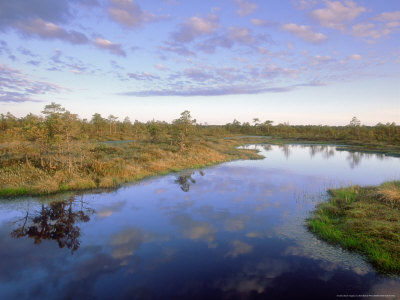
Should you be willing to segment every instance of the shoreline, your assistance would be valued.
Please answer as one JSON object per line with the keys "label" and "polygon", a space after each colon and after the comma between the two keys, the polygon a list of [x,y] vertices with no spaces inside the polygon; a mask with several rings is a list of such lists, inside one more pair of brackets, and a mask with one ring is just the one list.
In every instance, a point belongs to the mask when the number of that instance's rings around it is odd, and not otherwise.
{"label": "shoreline", "polygon": [[[112,157],[120,169],[122,164],[127,170],[117,170],[116,174],[108,174],[100,169],[96,174],[85,172],[74,174],[66,174],[66,170],[60,175],[60,171],[47,173],[33,167],[21,166],[19,170],[24,174],[19,177],[23,178],[29,173],[40,173],[39,180],[28,179],[12,186],[0,186],[0,198],[13,198],[21,196],[35,196],[48,195],[72,191],[84,191],[102,189],[115,189],[124,184],[138,182],[149,177],[169,174],[188,169],[193,169],[216,165],[222,163],[242,159],[263,159],[255,150],[237,148],[249,144],[285,145],[334,146],[339,151],[345,151],[387,155],[388,156],[400,156],[400,147],[392,146],[394,150],[386,150],[382,152],[381,145],[364,145],[361,149],[359,145],[347,143],[343,141],[322,141],[276,138],[269,136],[239,136],[211,138],[195,145],[186,151],[180,152],[172,152],[162,144],[136,144],[132,141],[124,141],[120,143],[112,143],[102,142],[104,148],[110,152],[115,151],[123,157],[133,143],[142,156],[149,156],[144,160],[140,161],[138,157],[128,158]],[[106,153],[104,159],[109,160],[112,154]]]}

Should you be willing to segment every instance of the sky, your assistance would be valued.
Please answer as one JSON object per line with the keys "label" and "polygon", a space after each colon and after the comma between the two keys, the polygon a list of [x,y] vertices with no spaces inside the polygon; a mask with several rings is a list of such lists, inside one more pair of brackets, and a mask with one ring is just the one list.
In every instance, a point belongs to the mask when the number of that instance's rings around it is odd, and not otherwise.
{"label": "sky", "polygon": [[275,121],[273,123],[347,125],[354,115],[365,125],[390,122],[400,123],[400,0],[367,1],[294,0],[98,0],[0,0],[0,113],[10,112],[19,118],[29,113],[39,114],[49,102],[59,103],[68,110],[90,120],[95,112],[105,117],[112,114],[122,120],[127,116],[133,121],[164,120],[169,122],[179,117],[181,111],[188,110],[200,124],[225,124],[236,119],[242,122],[252,122],[253,118]]}

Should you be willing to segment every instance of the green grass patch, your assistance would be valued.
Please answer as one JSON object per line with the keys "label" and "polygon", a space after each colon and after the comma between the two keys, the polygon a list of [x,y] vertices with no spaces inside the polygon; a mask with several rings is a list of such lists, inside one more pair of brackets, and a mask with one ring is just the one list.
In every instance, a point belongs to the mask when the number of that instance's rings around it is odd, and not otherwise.
{"label": "green grass patch", "polygon": [[310,231],[317,235],[320,238],[330,243],[339,245],[344,248],[358,252],[365,256],[370,263],[380,272],[387,273],[400,274],[400,182],[398,181],[384,183],[376,187],[366,187],[354,186],[329,190],[330,198],[327,202],[321,203],[317,206],[311,217],[307,221],[307,225]]}
{"label": "green grass patch", "polygon": [[15,188],[8,188],[0,189],[0,197],[11,197],[25,195],[32,193],[30,192],[32,191],[25,187],[19,187]]}

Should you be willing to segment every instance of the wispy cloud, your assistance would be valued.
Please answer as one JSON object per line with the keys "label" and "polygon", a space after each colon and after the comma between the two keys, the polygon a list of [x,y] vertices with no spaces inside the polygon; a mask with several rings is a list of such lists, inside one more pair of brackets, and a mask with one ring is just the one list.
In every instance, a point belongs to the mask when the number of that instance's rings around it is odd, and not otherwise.
{"label": "wispy cloud", "polygon": [[[91,65],[80,60],[75,57],[69,55],[65,55],[60,49],[56,49],[54,53],[47,61],[49,65],[48,71],[69,72],[76,74],[95,74],[100,70],[96,67]],[[46,61],[40,58],[38,59],[42,61]]]}
{"label": "wispy cloud", "polygon": [[367,41],[373,42],[375,40],[380,39],[380,38],[389,36],[393,31],[400,27],[400,22],[389,22],[391,23],[381,24],[377,25],[373,23],[361,23],[357,24],[352,27],[352,34],[356,37],[363,38]]}
{"label": "wispy cloud", "polygon": [[17,48],[19,49],[18,50],[22,55],[27,56],[33,58],[39,57],[38,56],[38,55],[34,53],[29,49],[26,48],[22,46],[21,46]]}
{"label": "wispy cloud", "polygon": [[230,85],[210,87],[197,87],[179,86],[181,87],[176,86],[172,89],[147,90],[119,93],[119,95],[128,96],[144,97],[157,96],[163,97],[164,96],[178,96],[182,97],[205,96],[213,96],[236,95],[246,95],[266,93],[280,93],[292,91],[299,87],[310,86],[324,86],[324,83],[316,82],[311,82],[307,83],[303,83],[287,86],[281,86],[271,87],[259,85],[248,85],[244,84],[238,85]]}
{"label": "wispy cloud", "polygon": [[311,7],[315,6],[318,2],[318,0],[291,0],[291,1],[296,8],[301,10],[313,8]]}
{"label": "wispy cloud", "polygon": [[21,22],[24,23],[28,21],[37,19],[44,20],[51,23],[62,23],[67,21],[71,16],[71,3],[74,1],[59,0],[57,1],[51,0],[31,1],[19,0],[15,0],[11,1],[0,1],[0,30],[9,27],[13,27],[17,23]]}
{"label": "wispy cloud", "polygon": [[163,51],[170,52],[174,53],[181,56],[196,56],[196,55],[193,51],[189,50],[186,46],[181,44],[181,43],[166,41],[163,46],[159,46],[159,49]]}
{"label": "wispy cloud", "polygon": [[128,73],[128,76],[129,78],[141,81],[148,81],[148,80],[152,81],[160,78],[157,76],[155,76],[147,72],[143,72],[141,73]]}
{"label": "wispy cloud", "polygon": [[196,47],[199,50],[203,52],[211,54],[215,53],[215,52],[218,47],[225,48],[232,48],[235,42],[235,41],[230,38],[227,34],[223,34],[221,35],[217,35],[203,41],[197,44]]}
{"label": "wispy cloud", "polygon": [[5,55],[3,54],[7,55],[10,60],[15,61],[16,59],[16,57],[10,49],[6,41],[0,40],[0,56]]}
{"label": "wispy cloud", "polygon": [[[158,96],[177,96],[181,97],[202,96],[213,96],[236,95],[288,92],[304,86],[311,86],[315,87],[325,85],[325,79],[329,79],[334,72],[338,77],[341,70],[330,70],[324,75],[316,75],[315,71],[320,69],[321,64],[325,66],[336,61],[335,59],[329,56],[318,55],[313,57],[307,57],[307,61],[303,62],[299,69],[272,64],[259,63],[257,66],[248,64],[246,68],[242,68],[230,66],[194,65],[181,71],[174,71],[161,77],[156,77],[150,74],[140,73],[128,74],[132,79],[145,81],[139,90],[137,90],[120,93],[120,95],[141,97]],[[157,80],[156,86],[150,81]],[[346,68],[346,72],[351,70]]]}
{"label": "wispy cloud", "polygon": [[172,33],[172,38],[177,42],[184,43],[193,41],[196,37],[202,36],[209,35],[215,32],[219,27],[219,19],[214,13],[204,18],[196,16],[191,17],[187,19],[184,23],[178,26],[178,30]]}
{"label": "wispy cloud", "polygon": [[9,91],[5,91],[0,89],[0,104],[1,102],[5,103],[14,102],[18,103],[27,102],[40,102],[40,101],[33,99],[28,95],[24,93],[18,92]]}
{"label": "wispy cloud", "polygon": [[238,7],[237,11],[236,11],[239,16],[246,16],[253,13],[258,7],[258,5],[252,2],[245,0],[233,0]]}
{"label": "wispy cloud", "polygon": [[342,30],[342,31],[346,28],[347,24],[351,22],[357,18],[362,13],[366,12],[366,8],[362,6],[358,6],[356,2],[350,1],[348,0],[343,2],[337,1],[325,1],[326,6],[325,8],[317,9],[311,12],[311,16],[321,24],[322,26],[335,29]]}
{"label": "wispy cloud", "polygon": [[0,102],[15,102],[38,101],[35,97],[42,94],[51,93],[57,93],[69,90],[66,88],[49,82],[38,80],[32,80],[30,76],[25,75],[22,71],[0,64]]}
{"label": "wispy cloud", "polygon": [[208,72],[204,70],[192,68],[188,68],[183,71],[184,76],[196,82],[204,82],[215,79],[214,78],[214,76]]}
{"label": "wispy cloud", "polygon": [[155,67],[155,68],[161,71],[166,71],[170,69],[168,67],[161,64],[157,64],[153,66]]}
{"label": "wispy cloud", "polygon": [[314,43],[315,44],[323,42],[327,40],[327,36],[321,33],[317,33],[312,31],[310,26],[303,25],[299,25],[292,23],[288,23],[290,24],[282,24],[281,29],[289,32],[297,36],[310,43]]}
{"label": "wispy cloud", "polygon": [[38,66],[42,63],[38,60],[30,60],[25,63],[35,66]]}
{"label": "wispy cloud", "polygon": [[248,28],[236,26],[228,28],[228,30],[220,34],[215,35],[209,38],[204,40],[196,45],[197,49],[210,54],[214,53],[218,47],[225,48],[231,48],[235,45],[242,45],[250,47],[254,47],[262,43],[270,43],[270,37],[264,34],[264,35],[259,34],[254,36],[253,32]]}
{"label": "wispy cloud", "polygon": [[126,56],[126,52],[122,49],[121,44],[117,43],[114,43],[106,39],[100,37],[96,37],[94,41],[94,45],[99,48],[109,50],[112,54],[125,57]]}
{"label": "wispy cloud", "polygon": [[135,1],[131,0],[110,0],[110,4],[108,8],[108,13],[110,18],[114,21],[124,26],[129,27],[139,27],[144,25],[144,24],[168,18],[164,16],[157,16],[147,11],[143,11],[139,5]]}
{"label": "wispy cloud", "polygon": [[352,35],[357,37],[362,38],[368,42],[374,42],[378,39],[385,37],[389,37],[393,32],[397,31],[400,27],[400,11],[395,11],[391,12],[385,12],[380,14],[373,19],[376,22],[365,22],[353,25],[351,31]]}
{"label": "wispy cloud", "polygon": [[362,58],[363,57],[359,54],[353,54],[349,56],[348,55],[348,59],[355,60],[361,60]]}
{"label": "wispy cloud", "polygon": [[179,1],[177,0],[162,0],[162,2],[166,4],[166,5],[175,6],[179,4]]}
{"label": "wispy cloud", "polygon": [[73,44],[85,44],[89,42],[88,38],[82,33],[72,30],[68,31],[53,23],[44,21],[43,19],[38,18],[24,22],[21,21],[16,24],[17,28],[20,29],[23,34],[37,36],[43,39],[57,39],[66,41]]}
{"label": "wispy cloud", "polygon": [[399,11],[387,12],[382,13],[378,15],[375,19],[384,22],[388,22],[399,21],[400,19],[400,9]]}
{"label": "wispy cloud", "polygon": [[278,25],[278,23],[276,22],[274,22],[266,20],[258,19],[254,18],[249,21],[255,26],[265,27],[269,27]]}
{"label": "wispy cloud", "polygon": [[254,44],[255,40],[255,37],[254,37],[249,29],[244,27],[235,26],[230,28],[229,31],[228,35],[231,40],[241,43],[246,44]]}
{"label": "wispy cloud", "polygon": [[326,66],[326,64],[334,61],[334,60],[331,56],[325,55],[315,55],[311,60],[311,65],[315,66],[318,65],[322,65],[322,64]]}

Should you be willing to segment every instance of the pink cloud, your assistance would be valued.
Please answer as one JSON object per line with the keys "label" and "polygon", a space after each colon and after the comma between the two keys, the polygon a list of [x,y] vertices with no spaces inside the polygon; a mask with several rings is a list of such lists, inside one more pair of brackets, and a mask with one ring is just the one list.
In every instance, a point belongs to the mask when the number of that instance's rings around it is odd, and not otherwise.
{"label": "pink cloud", "polygon": [[311,65],[315,66],[318,65],[324,64],[324,65],[333,61],[333,58],[331,56],[315,55],[311,60]]}
{"label": "pink cloud", "polygon": [[245,44],[253,44],[255,40],[254,36],[251,33],[249,29],[242,27],[233,27],[229,29],[229,31],[228,35],[231,40],[237,42]]}
{"label": "pink cloud", "polygon": [[211,74],[201,69],[188,68],[183,71],[183,74],[188,78],[196,82],[202,82],[214,79],[214,76]]}
{"label": "pink cloud", "polygon": [[98,47],[99,48],[105,49],[116,55],[123,56],[125,57],[126,55],[125,51],[122,48],[120,44],[109,41],[109,40],[98,37],[94,41],[94,45]]}
{"label": "pink cloud", "polygon": [[311,12],[311,16],[321,24],[322,26],[335,29],[341,30],[343,31],[348,23],[349,23],[359,16],[361,13],[366,12],[366,8],[358,5],[352,1],[346,1],[342,2],[336,1],[325,1],[326,7],[321,9],[317,9]]}
{"label": "pink cloud", "polygon": [[277,25],[277,23],[275,22],[271,22],[266,20],[256,19],[251,19],[250,21],[253,25],[263,27],[265,27]]}
{"label": "pink cloud", "polygon": [[108,9],[108,13],[110,18],[116,22],[127,27],[139,27],[146,23],[153,22],[161,19],[165,19],[167,17],[159,17],[151,13],[142,10],[139,5],[132,0],[110,0],[110,5]]}
{"label": "pink cloud", "polygon": [[306,9],[308,9],[314,6],[318,3],[318,0],[293,0],[291,1],[296,8],[301,10]]}
{"label": "pink cloud", "polygon": [[188,49],[182,44],[174,42],[166,41],[164,46],[159,46],[159,49],[163,51],[170,52],[174,53],[181,56],[196,56],[196,54]]}
{"label": "pink cloud", "polygon": [[147,72],[143,72],[141,73],[128,73],[129,78],[142,81],[151,81],[160,78],[157,76],[155,76]]}
{"label": "pink cloud", "polygon": [[161,71],[165,71],[169,70],[169,68],[161,64],[156,64],[154,67],[159,70]]}
{"label": "pink cloud", "polygon": [[349,56],[348,55],[348,59],[355,60],[361,60],[362,58],[363,57],[359,54],[353,54]]}
{"label": "pink cloud", "polygon": [[172,35],[175,40],[179,42],[189,42],[193,40],[198,36],[209,35],[215,32],[219,27],[219,20],[217,16],[212,13],[209,17],[203,18],[196,16],[191,17],[187,19],[184,23],[180,25],[179,30],[173,33]]}
{"label": "pink cloud", "polygon": [[299,25],[292,23],[288,23],[290,24],[285,24],[281,26],[282,30],[284,30],[290,32],[308,42],[316,44],[324,41],[327,40],[327,36],[321,33],[316,33],[311,30],[310,26],[303,25]]}
{"label": "pink cloud", "polygon": [[399,22],[394,23],[392,22],[384,25],[379,25],[379,26],[373,23],[361,23],[357,24],[352,27],[352,33],[354,36],[366,39],[367,41],[371,41],[384,37],[389,36],[392,32],[394,30],[398,27],[400,26]]}
{"label": "pink cloud", "polygon": [[385,22],[399,21],[400,19],[400,11],[394,11],[392,12],[386,12],[382,13],[375,18],[377,20]]}
{"label": "pink cloud", "polygon": [[400,27],[400,11],[395,11],[391,12],[385,12],[380,14],[373,19],[379,22],[370,23],[365,22],[354,25],[351,32],[353,36],[359,37],[364,39],[368,42],[375,42],[375,40],[385,37],[387,37],[395,31]]}
{"label": "pink cloud", "polygon": [[237,12],[238,15],[241,16],[246,16],[254,12],[258,7],[258,5],[254,3],[244,0],[234,0],[234,1],[238,7]]}
{"label": "pink cloud", "polygon": [[40,37],[44,39],[58,39],[63,40],[69,42],[73,44],[84,44],[89,42],[88,38],[83,34],[74,30],[68,31],[53,23],[44,21],[43,19],[38,18],[24,22],[18,22],[17,27],[26,35],[35,35]]}

